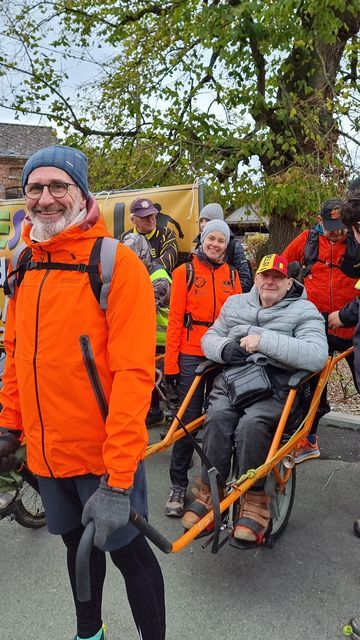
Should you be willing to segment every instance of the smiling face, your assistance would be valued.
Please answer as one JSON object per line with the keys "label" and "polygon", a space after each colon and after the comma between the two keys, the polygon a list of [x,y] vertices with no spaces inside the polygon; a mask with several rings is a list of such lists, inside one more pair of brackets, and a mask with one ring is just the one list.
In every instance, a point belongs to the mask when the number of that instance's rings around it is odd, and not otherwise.
{"label": "smiling face", "polygon": [[292,285],[292,279],[285,276],[278,271],[273,269],[255,274],[255,283],[259,292],[259,294],[262,306],[266,308],[271,307],[282,299],[290,289]]}
{"label": "smiling face", "polygon": [[40,196],[35,200],[26,196],[26,203],[29,216],[33,224],[33,233],[35,238],[40,241],[44,241],[58,234],[71,225],[80,212],[86,205],[86,198],[70,176],[64,171],[55,167],[40,167],[29,173],[28,184],[35,183],[41,185],[48,185],[55,182],[60,182],[71,183],[66,194],[62,198],[57,198],[51,195],[47,187],[44,188]]}
{"label": "smiling face", "polygon": [[226,242],[225,235],[218,231],[213,231],[208,234],[205,238],[202,244],[203,251],[209,259],[217,261],[220,259],[225,252],[226,246]]}

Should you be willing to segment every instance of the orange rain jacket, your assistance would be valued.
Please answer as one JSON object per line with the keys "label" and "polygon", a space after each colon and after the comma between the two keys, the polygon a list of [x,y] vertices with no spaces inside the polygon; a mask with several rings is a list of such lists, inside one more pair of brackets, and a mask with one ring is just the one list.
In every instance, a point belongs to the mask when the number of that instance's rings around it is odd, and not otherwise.
{"label": "orange rain jacket", "polygon": [[[3,388],[0,398],[3,408],[0,419],[1,426],[11,429],[23,429],[26,439],[28,464],[34,474],[64,478],[92,473],[98,475],[109,473],[109,485],[129,489],[139,461],[143,458],[147,442],[145,420],[154,383],[156,322],[153,290],[146,268],[131,250],[119,244],[117,251],[106,313],[102,310],[91,289],[88,274],[74,271],[54,270],[27,270],[14,298],[9,301],[4,341],[7,354]],[[109,235],[95,200],[90,198],[87,216],[81,225],[71,227],[45,242],[32,242],[29,236],[31,225],[25,226],[24,240],[32,249],[32,260],[78,264],[87,263],[96,238]],[[97,371],[109,406],[108,418],[104,424],[86,369],[80,343],[80,336],[88,336]]]}
{"label": "orange rain jacket", "polygon": [[[303,279],[308,299],[314,304],[320,312],[332,312],[340,309],[357,296],[359,292],[354,287],[359,278],[351,278],[343,273],[339,267],[346,248],[345,242],[332,243],[323,235],[319,233],[319,259],[325,262],[317,262],[312,266],[309,274]],[[306,242],[310,231],[305,230],[289,244],[282,254],[289,262],[299,261],[303,266]],[[328,329],[328,333],[343,339],[352,339],[355,327],[350,328],[342,328],[335,330]]]}
{"label": "orange rain jacket", "polygon": [[200,345],[201,339],[209,327],[195,324],[191,329],[184,327],[184,320],[185,314],[191,314],[193,320],[201,321],[213,324],[219,314],[222,306],[229,296],[242,291],[238,273],[234,273],[235,277],[234,284],[231,283],[231,273],[230,266],[226,263],[218,267],[212,267],[200,260],[194,254],[193,258],[194,276],[193,283],[189,292],[187,286],[186,263],[173,270],[169,317],[166,340],[165,362],[164,367],[165,374],[179,374],[178,358],[180,353],[190,355],[197,355],[204,356]]}

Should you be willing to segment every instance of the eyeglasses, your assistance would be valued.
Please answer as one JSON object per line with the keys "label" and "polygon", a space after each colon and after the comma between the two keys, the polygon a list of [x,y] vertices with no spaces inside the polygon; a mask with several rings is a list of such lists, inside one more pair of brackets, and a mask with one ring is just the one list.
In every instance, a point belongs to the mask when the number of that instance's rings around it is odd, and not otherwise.
{"label": "eyeglasses", "polygon": [[61,198],[65,196],[68,192],[70,187],[74,186],[78,189],[79,188],[77,184],[57,181],[54,181],[50,183],[45,185],[38,183],[28,183],[24,188],[24,192],[27,197],[31,199],[39,199],[43,192],[44,187],[48,187],[49,194],[55,198]]}

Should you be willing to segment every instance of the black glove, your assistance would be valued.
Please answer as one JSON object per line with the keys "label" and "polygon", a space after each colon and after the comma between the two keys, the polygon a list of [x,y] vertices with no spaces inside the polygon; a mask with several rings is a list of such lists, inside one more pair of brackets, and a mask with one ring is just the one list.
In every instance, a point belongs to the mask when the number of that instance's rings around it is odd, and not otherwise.
{"label": "black glove", "polygon": [[87,501],[84,507],[82,517],[82,523],[85,527],[91,519],[95,525],[94,545],[98,547],[102,548],[110,534],[126,525],[129,521],[130,509],[130,490],[122,490],[120,491],[109,486],[104,476],[100,479],[100,486],[90,497]]}
{"label": "black glove", "polygon": [[19,438],[17,437],[18,431],[14,432],[10,430],[5,430],[0,429],[0,473],[6,473],[10,471],[14,470],[19,466],[19,462],[16,457],[15,454],[21,445]]}
{"label": "black glove", "polygon": [[171,386],[175,388],[177,388],[179,379],[179,374],[167,374],[163,377],[165,377],[165,381]]}
{"label": "black glove", "polygon": [[229,342],[231,343],[226,344],[221,353],[221,357],[224,362],[228,365],[241,365],[246,363],[246,360],[249,355],[239,344],[234,342]]}

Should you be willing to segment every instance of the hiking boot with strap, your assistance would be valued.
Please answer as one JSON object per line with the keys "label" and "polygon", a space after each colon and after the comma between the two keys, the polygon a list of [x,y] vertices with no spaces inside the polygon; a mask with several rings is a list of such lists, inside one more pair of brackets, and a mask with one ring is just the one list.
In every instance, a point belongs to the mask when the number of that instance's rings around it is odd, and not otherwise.
{"label": "hiking boot with strap", "polygon": [[271,518],[271,513],[268,507],[271,497],[266,495],[264,491],[254,492],[249,491],[242,496],[239,517],[234,529],[234,538],[246,542],[261,544],[263,541],[264,535],[267,531],[269,527]]}
{"label": "hiking boot with strap", "polygon": [[210,487],[201,481],[198,481],[192,490],[193,495],[195,495],[196,499],[187,509],[182,519],[182,523],[185,529],[189,529],[203,518],[208,512],[212,510],[212,503]]}

